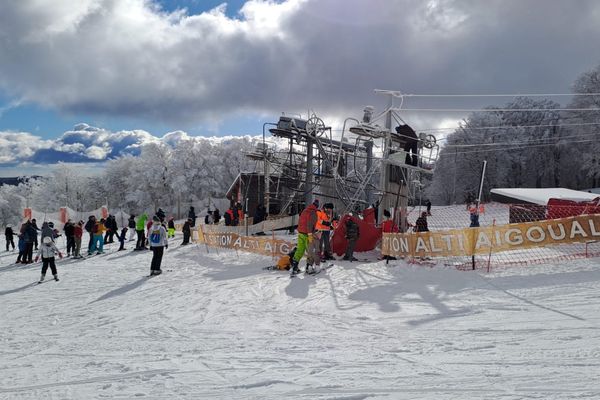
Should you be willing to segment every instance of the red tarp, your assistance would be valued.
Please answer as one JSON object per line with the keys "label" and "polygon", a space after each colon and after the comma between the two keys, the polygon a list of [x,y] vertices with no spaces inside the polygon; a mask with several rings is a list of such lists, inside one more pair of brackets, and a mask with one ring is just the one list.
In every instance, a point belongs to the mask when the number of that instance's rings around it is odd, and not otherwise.
{"label": "red tarp", "polygon": [[590,201],[576,201],[552,198],[548,200],[547,209],[547,219],[555,219],[586,214],[600,214],[600,197]]}
{"label": "red tarp", "polygon": [[334,232],[331,243],[333,252],[340,256],[344,255],[347,245],[347,241],[345,237],[346,231],[345,222],[349,219],[351,219],[358,224],[360,236],[356,244],[355,249],[356,252],[363,252],[373,250],[381,239],[382,235],[381,228],[376,227],[375,220],[375,211],[373,208],[369,208],[363,211],[363,219],[354,216],[346,215],[343,216]]}

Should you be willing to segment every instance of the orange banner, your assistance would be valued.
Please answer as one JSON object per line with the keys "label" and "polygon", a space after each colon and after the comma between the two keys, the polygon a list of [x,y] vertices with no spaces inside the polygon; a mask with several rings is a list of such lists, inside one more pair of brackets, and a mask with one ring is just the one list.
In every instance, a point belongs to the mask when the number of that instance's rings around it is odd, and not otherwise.
{"label": "orange banner", "polygon": [[451,256],[469,256],[477,254],[484,254],[554,245],[590,242],[600,240],[600,214],[594,214],[558,219],[475,228],[470,228],[442,231],[415,233],[384,233],[382,241],[382,254],[392,256],[446,257]]}
{"label": "orange banner", "polygon": [[266,237],[242,236],[235,233],[219,233],[215,232],[211,233],[198,230],[199,236],[199,241],[213,247],[219,247],[232,249],[272,256],[280,256],[288,254],[295,245],[283,240]]}

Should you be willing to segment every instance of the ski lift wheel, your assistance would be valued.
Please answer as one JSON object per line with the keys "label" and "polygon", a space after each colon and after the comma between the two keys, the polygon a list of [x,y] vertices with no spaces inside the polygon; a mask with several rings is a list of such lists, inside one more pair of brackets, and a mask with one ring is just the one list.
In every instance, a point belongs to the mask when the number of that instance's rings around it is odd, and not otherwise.
{"label": "ski lift wheel", "polygon": [[432,149],[436,144],[436,140],[435,136],[431,134],[427,134],[423,140],[423,145],[425,148]]}
{"label": "ski lift wheel", "polygon": [[312,118],[309,118],[306,124],[306,131],[308,135],[313,136],[321,136],[325,129],[325,125],[323,121],[323,120],[318,117],[314,116],[310,117]]}

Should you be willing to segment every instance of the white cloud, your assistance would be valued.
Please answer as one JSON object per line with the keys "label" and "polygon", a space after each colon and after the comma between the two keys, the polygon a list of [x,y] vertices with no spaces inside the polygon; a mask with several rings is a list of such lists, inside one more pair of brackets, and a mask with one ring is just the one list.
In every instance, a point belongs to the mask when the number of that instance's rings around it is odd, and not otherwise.
{"label": "white cloud", "polygon": [[51,147],[52,141],[44,140],[29,133],[19,132],[0,132],[0,164],[9,163],[13,162],[17,160],[25,159],[32,156],[37,150]]}
{"label": "white cloud", "polygon": [[[329,0],[247,1],[236,18],[228,18],[222,6],[196,16],[180,11],[165,13],[151,0],[54,0],[24,0],[0,2],[0,90],[17,99],[69,113],[92,115],[117,115],[186,126],[220,121],[231,116],[265,113],[275,115],[282,111],[304,111],[309,107],[324,115],[343,117],[360,114],[364,103],[383,107],[384,100],[372,95],[375,87],[416,93],[565,92],[578,74],[598,63],[600,25],[596,19],[600,8],[595,0],[580,0],[575,8],[569,1],[518,0],[381,0],[361,1]],[[428,127],[434,126],[439,115],[407,115],[408,119],[428,120]]]}
{"label": "white cloud", "polygon": [[127,154],[138,155],[145,144],[162,142],[174,148],[182,141],[221,143],[231,140],[240,140],[244,138],[236,136],[208,137],[189,136],[185,131],[176,131],[165,134],[162,138],[156,137],[146,131],[138,130],[113,132],[81,123],[75,126],[73,130],[66,132],[55,140],[44,140],[30,133],[18,132],[0,132],[0,166],[4,170],[19,165],[24,166],[54,164],[59,162],[78,163],[98,163]]}

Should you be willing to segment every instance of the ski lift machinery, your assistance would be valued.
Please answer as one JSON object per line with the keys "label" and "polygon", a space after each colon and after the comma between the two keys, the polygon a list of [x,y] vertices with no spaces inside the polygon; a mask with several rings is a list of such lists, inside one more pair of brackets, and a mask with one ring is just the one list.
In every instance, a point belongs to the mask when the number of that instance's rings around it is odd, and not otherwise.
{"label": "ski lift machinery", "polygon": [[[330,128],[314,113],[305,119],[299,117],[282,115],[277,123],[270,123],[263,125],[263,144],[266,125],[273,126],[268,130],[275,136],[288,140],[288,151],[267,154],[266,145],[257,148],[253,158],[262,158],[265,162],[266,178],[270,174],[296,181],[291,193],[284,196],[287,200],[281,211],[293,202],[311,203],[314,194],[335,203],[337,209],[344,213],[352,212],[379,201],[380,220],[384,209],[394,208],[405,212],[410,199],[415,201],[422,185],[422,177],[432,174],[439,154],[439,146],[434,135],[421,133],[417,136],[417,165],[406,164],[408,137],[394,131],[393,127],[405,123],[399,114],[401,110],[403,97],[399,91],[375,90],[377,94],[388,96],[388,106],[380,113],[375,115],[373,106],[365,107],[362,119],[348,118],[344,121],[341,137],[334,139]],[[280,199],[283,194],[278,186],[275,191]],[[395,101],[401,103],[396,107]]]}
{"label": "ski lift machinery", "polygon": [[[381,90],[375,90],[375,93],[386,96],[388,100],[387,107],[380,113],[374,116],[374,108],[370,106],[365,107],[363,117],[361,121],[354,118],[347,118],[344,122],[342,133],[342,141],[348,131],[356,135],[372,142],[371,148],[377,146],[379,155],[368,167],[364,180],[364,187],[372,187],[371,183],[376,171],[379,171],[379,182],[377,186],[377,192],[379,199],[379,220],[382,219],[383,210],[393,208],[395,212],[399,212],[406,216],[406,211],[409,200],[416,201],[423,184],[422,180],[424,176],[433,174],[436,162],[439,155],[439,146],[434,135],[419,133],[417,137],[417,144],[416,165],[408,162],[407,143],[412,139],[395,131],[392,127],[400,125],[407,125],[400,115],[404,96],[399,91]],[[373,193],[367,189],[365,196],[367,203],[372,204]],[[400,218],[401,224],[405,224],[406,218]],[[403,230],[407,230],[407,226],[402,226]],[[379,141],[379,147],[374,141]],[[399,105],[394,104],[399,100]]]}

